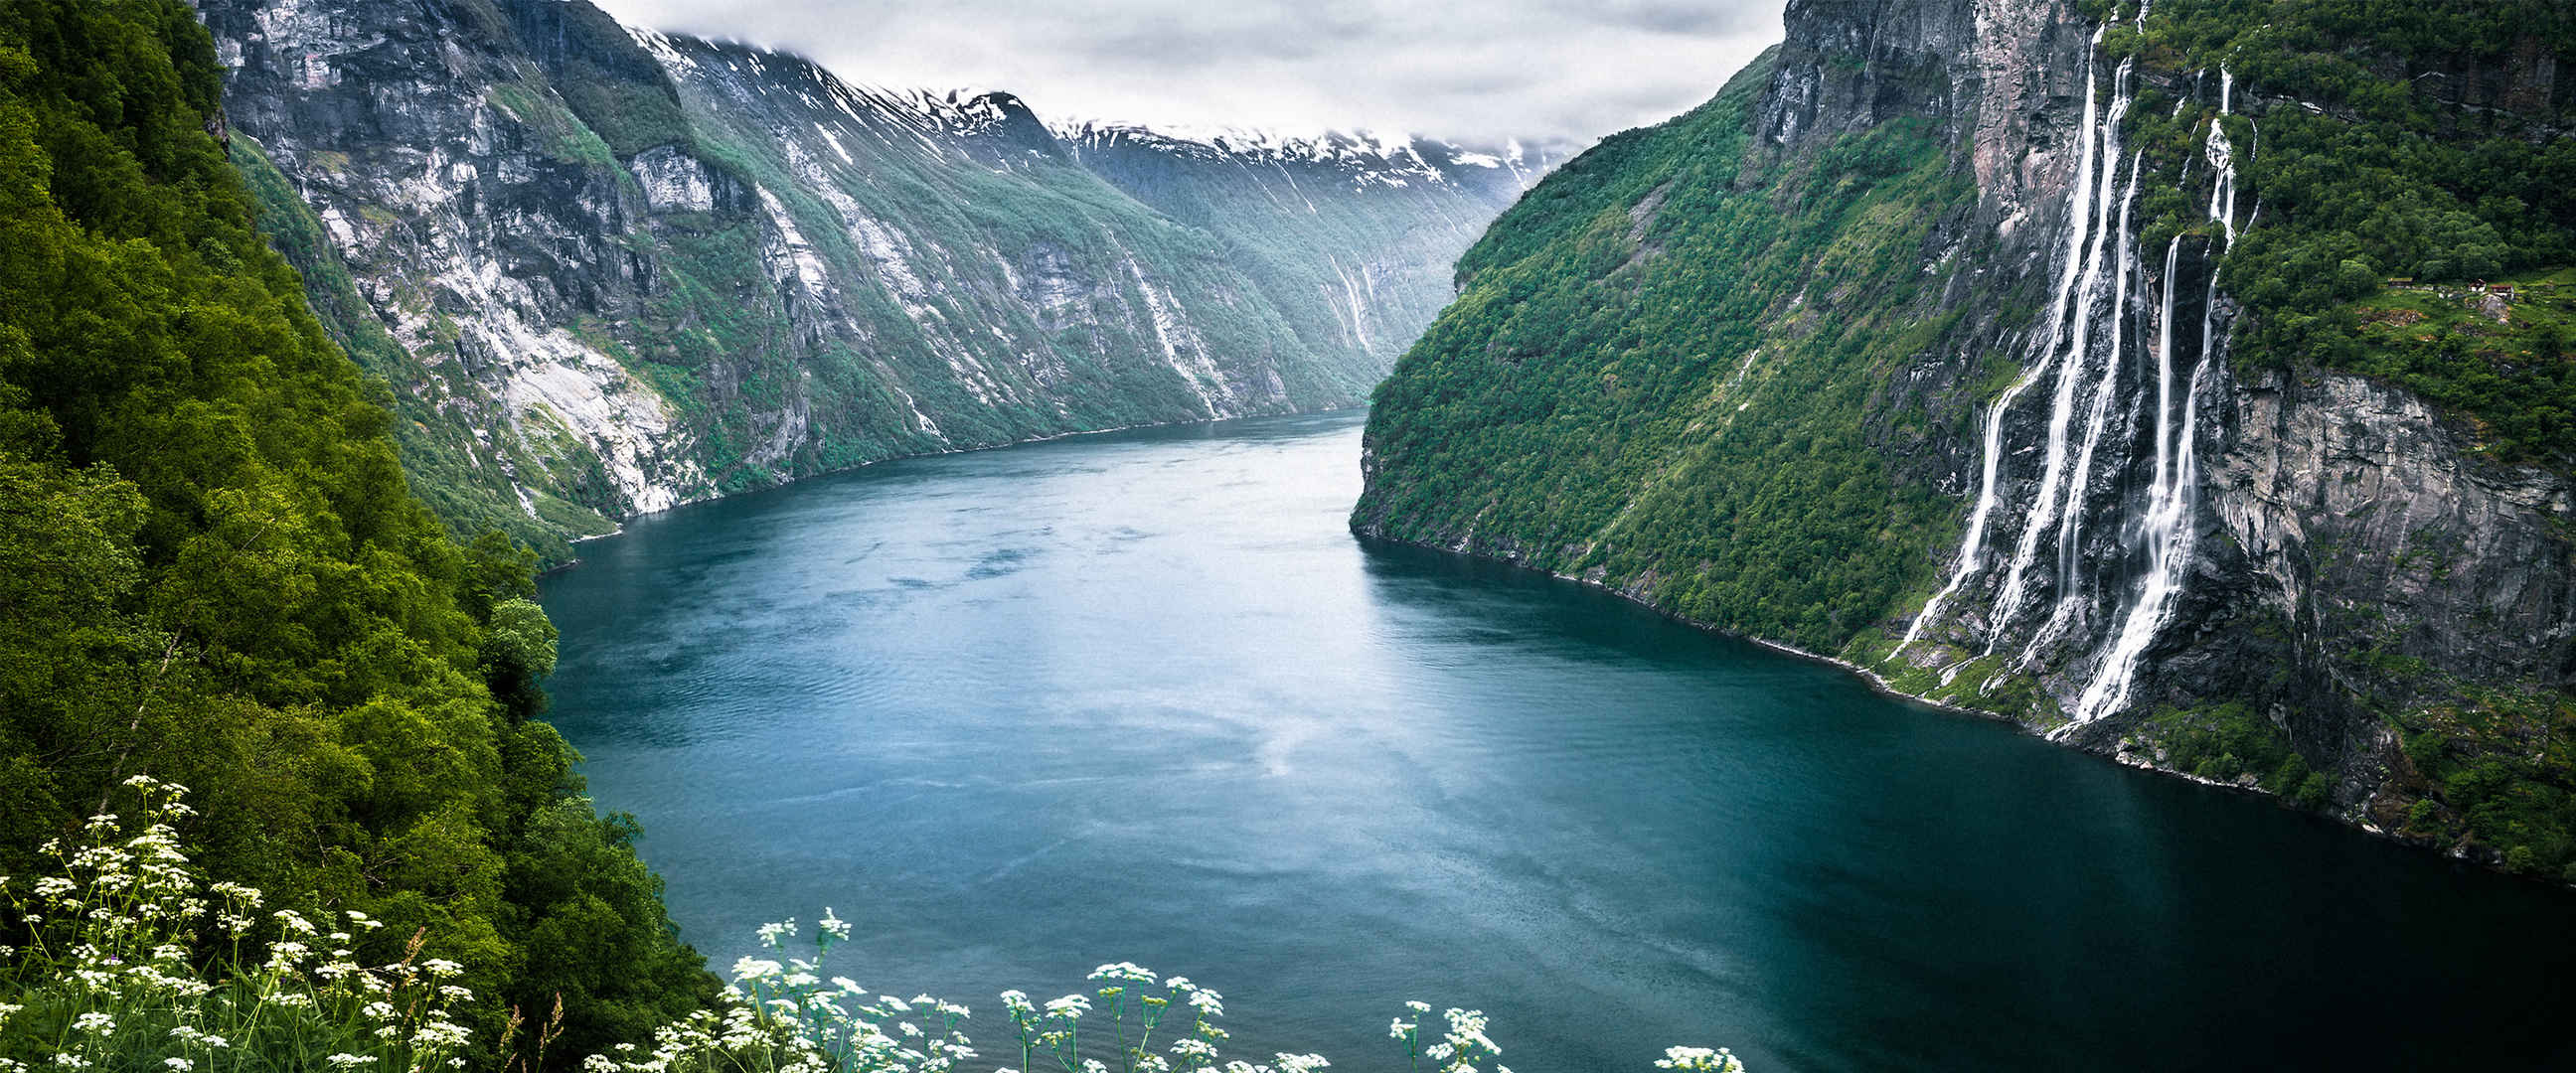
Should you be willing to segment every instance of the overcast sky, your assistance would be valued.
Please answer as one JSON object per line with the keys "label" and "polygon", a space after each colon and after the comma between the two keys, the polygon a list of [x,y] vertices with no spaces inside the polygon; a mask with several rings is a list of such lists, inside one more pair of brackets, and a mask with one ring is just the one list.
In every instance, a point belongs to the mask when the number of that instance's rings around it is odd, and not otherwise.
{"label": "overcast sky", "polygon": [[1180,127],[1251,126],[1294,132],[1361,128],[1477,140],[1506,137],[1589,139],[1677,114],[1711,97],[1725,79],[1781,35],[1779,0],[877,0],[594,0],[628,24],[728,38],[805,53],[853,82],[900,87],[1006,89],[1049,118],[1094,118]]}

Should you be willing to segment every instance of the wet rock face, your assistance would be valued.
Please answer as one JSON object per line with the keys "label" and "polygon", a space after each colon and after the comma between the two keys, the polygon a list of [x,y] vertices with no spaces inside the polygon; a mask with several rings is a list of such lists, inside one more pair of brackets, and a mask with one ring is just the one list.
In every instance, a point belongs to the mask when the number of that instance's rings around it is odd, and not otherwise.
{"label": "wet rock face", "polygon": [[[604,530],[628,514],[877,459],[1097,428],[1342,406],[1355,402],[1448,294],[1445,274],[1384,268],[1451,260],[1522,187],[1450,158],[1397,185],[1327,184],[1302,193],[1324,226],[1229,233],[1244,201],[1271,212],[1295,177],[1281,171],[1277,190],[1237,183],[1248,159],[1226,150],[1171,156],[1172,175],[1194,192],[1194,219],[1127,196],[1015,97],[887,93],[856,88],[796,57],[626,30],[582,0],[479,0],[427,5],[350,0],[200,0],[228,75],[228,107],[249,169],[274,168],[277,214],[309,215],[321,248],[290,251],[350,347],[398,392],[415,482],[461,526],[503,512],[554,538]],[[325,301],[343,272],[354,301]],[[390,347],[360,345],[380,329]]]}
{"label": "wet rock face", "polygon": [[[2045,0],[1798,0],[1787,8],[1789,43],[1755,116],[1755,153],[1780,161],[1825,138],[1912,116],[1942,123],[1979,194],[1973,212],[1936,230],[1924,271],[1945,278],[1938,312],[1960,315],[1960,326],[1887,385],[1883,413],[1920,407],[1932,433],[1878,430],[1891,467],[1967,501],[1971,539],[1936,550],[1947,586],[1922,614],[1889,629],[1907,641],[1893,664],[1944,671],[1994,653],[2046,698],[2031,723],[2082,746],[2113,751],[2154,708],[2244,700],[2288,732],[2298,751],[2336,776],[2339,801],[2358,802],[2389,774],[2395,742],[2377,708],[2445,703],[2463,687],[2565,688],[2576,681],[2576,562],[2568,481],[2545,472],[2499,468],[2413,396],[2354,377],[2320,373],[2240,382],[2226,359],[2238,309],[2211,281],[2213,266],[2254,209],[2230,178],[2238,149],[2214,134],[2185,172],[2140,165],[2119,142],[2118,113],[2152,76],[2167,99],[2255,115],[2273,102],[2242,98],[2220,71],[2184,81],[2119,69],[2094,57],[2091,25],[2069,4]],[[2138,250],[2137,190],[2179,183],[2208,210],[2205,233]],[[2552,74],[2535,81],[2461,72],[2464,94],[2561,94]],[[2018,372],[2000,400],[1976,372],[2001,353]]]}
{"label": "wet rock face", "polygon": [[612,516],[666,508],[709,491],[705,469],[691,458],[692,437],[670,403],[598,347],[567,330],[578,318],[628,316],[639,304],[636,263],[617,244],[647,207],[602,154],[585,160],[570,126],[551,124],[509,30],[489,7],[205,0],[199,8],[231,69],[226,103],[237,131],[254,139],[310,206],[364,300],[436,383],[397,383],[397,390],[434,395],[486,445],[478,464],[509,470],[523,504],[542,492]]}
{"label": "wet rock face", "polygon": [[[2503,469],[2476,459],[2462,437],[2411,395],[2344,374],[2279,376],[2234,392],[2228,449],[2208,471],[2215,525],[2234,556],[2214,580],[2292,627],[2291,656],[2310,698],[2368,696],[2409,706],[2445,700],[2449,680],[2565,687],[2576,680],[2576,550],[2565,521],[2576,512],[2576,495],[2564,479],[2540,471]],[[2356,712],[2308,728],[2329,756],[2376,739],[2377,725]],[[2429,674],[2394,673],[2385,668],[2391,659],[2417,661]],[[2338,726],[2359,719],[2364,733]]]}
{"label": "wet rock face", "polygon": [[1963,0],[1794,0],[1785,10],[1786,40],[1781,69],[1757,119],[1760,131],[1775,143],[1785,144],[1822,133],[1839,133],[1904,115],[1947,116],[1955,107],[1959,90],[1974,90],[1976,20],[1973,5]]}

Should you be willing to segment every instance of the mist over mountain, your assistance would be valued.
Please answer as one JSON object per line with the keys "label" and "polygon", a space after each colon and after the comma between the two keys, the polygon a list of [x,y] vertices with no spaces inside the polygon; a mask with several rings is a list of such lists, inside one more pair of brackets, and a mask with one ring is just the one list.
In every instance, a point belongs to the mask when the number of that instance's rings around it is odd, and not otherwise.
{"label": "mist over mountain", "polygon": [[800,52],[850,77],[873,83],[1014,89],[1052,120],[1144,125],[1166,130],[1257,128],[1307,135],[1335,129],[1408,131],[1497,144],[1511,138],[1580,144],[1683,111],[1779,37],[1781,0],[1505,0],[1467,5],[1423,5],[1384,0],[1254,0],[1216,5],[1173,0],[1085,0],[1033,5],[1004,0],[957,0],[936,4],[875,4],[859,12],[831,0],[779,0],[755,5],[705,0],[607,0],[606,9],[631,24]]}

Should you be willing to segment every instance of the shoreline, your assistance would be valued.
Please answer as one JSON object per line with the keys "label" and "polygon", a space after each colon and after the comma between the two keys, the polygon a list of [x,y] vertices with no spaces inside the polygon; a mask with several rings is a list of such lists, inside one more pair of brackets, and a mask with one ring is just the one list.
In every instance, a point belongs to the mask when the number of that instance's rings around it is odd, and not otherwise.
{"label": "shoreline", "polygon": [[2257,787],[2217,780],[2163,766],[2125,749],[2102,750],[2066,743],[2007,715],[1914,695],[1898,689],[1874,670],[1835,656],[1816,653],[1770,639],[1736,632],[1680,615],[1601,582],[1522,564],[1505,558],[1353,529],[1351,534],[1363,540],[1442,553],[1498,565],[1595,589],[1673,622],[1707,634],[1749,643],[1789,657],[1827,664],[1852,674],[1881,696],[1926,708],[2003,723],[2030,737],[2128,769],[2195,784],[2240,796],[2262,799],[2286,811],[2312,816],[2370,837],[2487,872],[2563,890],[2576,890],[2576,884],[2536,875],[2523,875],[2504,870],[2500,858],[2491,860],[2472,855],[2460,846],[2445,847],[2407,837],[2366,819],[2296,808],[2283,796]]}
{"label": "shoreline", "polygon": [[[1005,442],[889,456],[839,468],[798,475],[772,484],[681,501],[659,509],[631,514],[615,520],[617,527],[608,532],[566,538],[566,543],[577,550],[580,545],[624,535],[629,523],[712,502],[779,489],[816,479],[856,472],[887,463],[1008,449],[1084,437],[1151,429],[1173,429],[1223,424],[1236,421],[1299,417],[1319,417],[1366,412],[1370,406],[1364,398],[1352,405],[1326,409],[1294,409],[1278,413],[1233,415],[1189,421],[1141,423],[1055,433]],[[566,561],[538,570],[535,577],[542,578],[575,568],[584,562],[578,554]]]}

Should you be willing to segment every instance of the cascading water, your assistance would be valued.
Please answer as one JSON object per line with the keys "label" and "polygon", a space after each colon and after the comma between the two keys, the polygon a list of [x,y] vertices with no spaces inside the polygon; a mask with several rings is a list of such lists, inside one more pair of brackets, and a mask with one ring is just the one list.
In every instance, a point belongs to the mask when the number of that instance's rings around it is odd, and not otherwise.
{"label": "cascading water", "polygon": [[[2114,75],[2114,100],[2101,121],[2099,186],[2092,215],[2094,224],[2083,266],[2075,284],[2075,313],[2064,325],[2062,347],[2052,375],[2056,382],[2039,488],[2022,524],[2019,541],[1991,616],[1987,651],[1990,655],[2025,602],[2028,570],[2038,557],[2040,541],[2052,528],[2067,481],[2068,449],[2084,367],[2092,354],[2093,315],[2108,269],[2124,241],[2112,232],[2111,200],[2119,167],[2119,129],[2129,107],[2129,77],[2133,61],[2124,60]],[[2025,649],[2019,665],[2026,666],[2036,651],[2035,645]]]}
{"label": "cascading water", "polygon": [[[1983,432],[1979,491],[1951,580],[1928,601],[1923,611],[1916,616],[1894,652],[1900,653],[1918,639],[1924,626],[1937,618],[1941,609],[1983,565],[1984,542],[1998,499],[2004,421],[2015,402],[2037,381],[2040,367],[2029,365],[1989,410]],[[2070,189],[2068,244],[2046,331],[2032,338],[2053,346],[2077,281],[2094,206],[2088,193],[2094,185],[2097,134],[2097,90],[2089,50],[2085,72],[2085,103],[2078,150],[2078,177]],[[2097,48],[2104,34],[2097,30],[2092,43]]]}
{"label": "cascading water", "polygon": [[[1952,575],[1909,626],[1896,651],[1910,647],[1974,579],[1997,567],[1996,597],[1983,627],[1985,656],[2012,638],[2044,586],[2053,586],[2045,617],[2020,646],[2014,668],[2035,667],[2070,638],[2097,637],[2104,627],[2090,624],[2098,595],[2088,577],[2121,575],[2121,570],[2090,570],[2082,560],[2087,519],[2098,521],[2096,485],[2140,462],[2136,441],[2152,435],[2153,470],[2142,509],[2123,530],[2139,568],[2112,611],[2110,634],[2072,711],[2077,726],[2127,705],[2144,652],[2170,621],[2190,563],[2200,401],[2216,374],[2212,361],[2219,331],[2215,274],[2204,306],[2201,350],[2187,375],[2177,374],[2173,322],[2182,238],[2168,245],[2151,342],[2144,322],[2147,277],[2131,227],[2144,167],[2143,151],[2122,152],[2121,127],[2132,101],[2132,63],[2124,60],[2110,80],[2108,105],[2099,105],[2090,56],[2076,180],[2068,189],[2068,237],[2048,317],[2025,351],[2024,371],[1986,414],[1979,491]],[[2002,513],[2007,473],[2006,421],[2027,393],[2045,382],[2050,388],[2050,409],[2029,499],[2018,511]],[[2213,174],[2208,218],[2216,224],[2212,262],[2237,235],[2235,152],[2222,119],[2214,120],[2202,156]],[[2015,520],[2011,557],[1990,565],[1986,546]],[[2232,74],[2222,70],[2219,115],[2232,115]],[[2151,348],[2154,389],[2145,392],[2147,369],[2135,367]],[[2135,314],[2129,299],[2133,287],[2140,291]]]}
{"label": "cascading water", "polygon": [[2109,404],[2118,390],[2128,323],[2127,299],[2138,270],[2135,240],[2129,228],[2143,154],[2132,153],[2129,182],[2123,194],[2118,223],[2114,232],[2119,267],[2113,285],[2114,297],[2109,348],[2085,418],[2083,443],[2070,476],[2070,484],[2058,522],[2057,582],[2059,598],[2047,624],[2035,633],[2020,662],[2026,667],[2044,647],[2064,630],[2086,602],[2076,580],[2082,523],[2096,457],[2109,416]]}
{"label": "cascading water", "polygon": [[[2212,359],[2216,348],[2217,274],[2211,271],[2202,320],[2201,350],[2186,389],[2182,419],[2170,447],[2175,464],[2167,468],[2166,426],[2159,423],[2157,479],[2142,523],[2148,560],[2143,591],[2131,606],[2111,647],[2076,705],[2075,718],[2080,725],[2125,706],[2146,648],[2169,622],[2192,558],[2192,511],[2196,501],[2196,428],[2199,400],[2212,372]],[[2236,165],[2224,120],[2232,111],[2232,73],[2223,68],[2219,116],[2213,119],[2204,154],[2214,173],[2209,219],[2220,226],[2220,244],[2209,259],[2213,265],[2235,239]],[[2170,392],[2169,328],[2160,344],[2160,398]],[[2168,252],[2165,306],[2169,324],[2172,300],[2174,252]]]}

